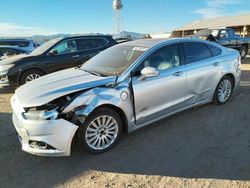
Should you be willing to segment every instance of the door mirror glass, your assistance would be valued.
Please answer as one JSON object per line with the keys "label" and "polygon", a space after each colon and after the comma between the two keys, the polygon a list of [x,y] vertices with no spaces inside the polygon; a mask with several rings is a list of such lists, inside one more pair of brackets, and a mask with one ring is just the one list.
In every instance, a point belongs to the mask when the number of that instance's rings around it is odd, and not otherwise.
{"label": "door mirror glass", "polygon": [[151,77],[155,77],[159,75],[159,72],[156,68],[152,67],[146,67],[142,69],[141,72],[141,79],[143,79]]}

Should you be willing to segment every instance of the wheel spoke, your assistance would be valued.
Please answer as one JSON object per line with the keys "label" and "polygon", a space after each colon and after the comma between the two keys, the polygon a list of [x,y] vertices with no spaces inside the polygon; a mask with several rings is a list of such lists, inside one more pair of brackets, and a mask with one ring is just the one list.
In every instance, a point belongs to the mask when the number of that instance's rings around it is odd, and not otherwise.
{"label": "wheel spoke", "polygon": [[98,126],[101,127],[102,125],[100,119],[100,117],[98,117],[97,120]]}
{"label": "wheel spoke", "polygon": [[106,120],[106,116],[102,116],[102,124],[104,127]]}
{"label": "wheel spoke", "polygon": [[95,132],[98,130],[92,128],[88,128],[88,131]]}
{"label": "wheel spoke", "polygon": [[91,124],[94,128],[98,129],[98,125],[93,121],[92,120]]}
{"label": "wheel spoke", "polygon": [[93,138],[89,139],[89,141],[90,143],[94,141],[96,138],[97,140],[97,136],[96,134]]}
{"label": "wheel spoke", "polygon": [[107,127],[107,126],[110,122],[112,119],[113,118],[109,117],[108,118],[104,126]]}

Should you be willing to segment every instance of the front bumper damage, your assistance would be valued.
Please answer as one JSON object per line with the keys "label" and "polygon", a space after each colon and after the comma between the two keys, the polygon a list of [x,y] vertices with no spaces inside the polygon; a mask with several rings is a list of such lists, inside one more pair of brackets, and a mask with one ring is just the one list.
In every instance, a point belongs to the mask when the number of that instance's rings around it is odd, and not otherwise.
{"label": "front bumper damage", "polygon": [[13,96],[11,100],[12,110],[13,108],[13,114],[12,119],[20,141],[22,146],[22,150],[29,153],[37,155],[46,156],[70,156],[71,146],[72,140],[76,131],[78,128],[78,126],[63,119],[51,120],[31,120],[25,119],[21,113],[25,111],[19,104],[17,99]]}

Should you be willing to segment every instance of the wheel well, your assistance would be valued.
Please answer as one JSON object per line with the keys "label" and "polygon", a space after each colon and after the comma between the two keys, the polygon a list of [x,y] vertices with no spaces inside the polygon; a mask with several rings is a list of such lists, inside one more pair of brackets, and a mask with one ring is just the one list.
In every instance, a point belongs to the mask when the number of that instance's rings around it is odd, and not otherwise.
{"label": "wheel well", "polygon": [[224,76],[224,77],[227,76],[231,78],[233,82],[233,88],[235,85],[235,78],[233,74],[229,73],[225,75]]}
{"label": "wheel well", "polygon": [[125,114],[123,110],[120,108],[116,106],[109,104],[106,104],[102,105],[98,107],[97,108],[97,109],[102,108],[109,108],[113,110],[118,113],[122,121],[123,125],[123,130],[124,132],[128,132],[128,122]]}
{"label": "wheel well", "polygon": [[45,74],[46,74],[46,71],[41,68],[35,67],[34,68],[30,68],[26,69],[23,71],[19,73],[17,80],[17,81],[20,85],[20,79],[25,72],[32,70],[36,70],[40,71]]}

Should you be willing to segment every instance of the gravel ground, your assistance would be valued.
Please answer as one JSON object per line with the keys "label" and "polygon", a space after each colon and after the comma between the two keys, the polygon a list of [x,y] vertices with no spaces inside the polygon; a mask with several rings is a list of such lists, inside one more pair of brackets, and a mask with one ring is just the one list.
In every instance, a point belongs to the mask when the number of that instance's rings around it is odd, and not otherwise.
{"label": "gravel ground", "polygon": [[74,147],[71,157],[41,157],[35,156],[22,152],[11,121],[11,110],[9,101],[14,89],[7,86],[0,86],[0,187],[121,187],[246,187],[250,188],[250,67],[250,57],[243,62],[242,67],[243,71],[241,87],[234,94],[234,95],[228,103],[222,106],[218,106],[210,104],[204,105],[178,114],[135,132],[129,135],[123,135],[121,139],[114,149],[101,155],[92,155]]}

